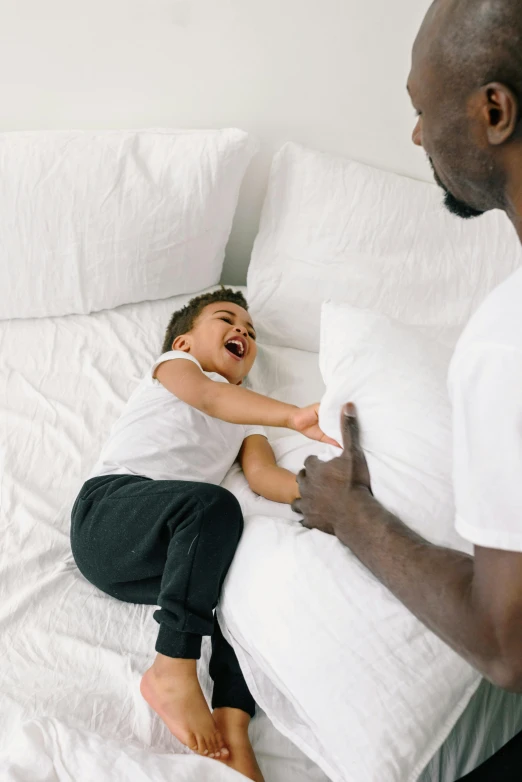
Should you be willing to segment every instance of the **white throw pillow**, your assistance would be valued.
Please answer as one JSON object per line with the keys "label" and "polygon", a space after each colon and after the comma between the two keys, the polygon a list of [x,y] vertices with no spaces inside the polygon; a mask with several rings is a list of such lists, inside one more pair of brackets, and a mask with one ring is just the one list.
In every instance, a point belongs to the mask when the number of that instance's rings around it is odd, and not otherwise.
{"label": "white throw pillow", "polygon": [[362,441],[371,475],[374,494],[383,504],[424,537],[435,543],[470,551],[471,547],[454,531],[455,512],[452,476],[452,415],[446,382],[448,368],[457,336],[455,331],[405,325],[379,314],[347,305],[327,302],[322,307],[320,367],[327,389],[321,403],[320,421],[323,431],[342,443],[340,410],[347,401],[356,403],[362,435]]}
{"label": "white throw pillow", "polygon": [[[257,498],[253,498],[257,515],[246,515],[244,532],[226,581],[218,611],[223,632],[234,647],[251,692],[277,729],[287,736],[321,768],[333,782],[416,782],[422,771],[449,734],[481,681],[480,675],[413,616],[337,539],[319,532],[307,530],[296,521],[286,520]],[[227,486],[240,496],[244,512],[248,503],[232,480]],[[283,458],[280,463],[290,469],[296,454],[288,461]]]}
{"label": "white throw pillow", "polygon": [[252,316],[257,320],[260,341],[311,351],[319,350],[320,305],[330,297],[367,308],[411,324],[462,326],[491,289],[522,263],[522,249],[510,222],[502,212],[492,212],[479,219],[466,221],[450,215],[442,205],[442,191],[435,185],[378,170],[356,162],[315,152],[294,144],[287,144],[275,155],[260,226],[248,274],[248,294]]}
{"label": "white throw pillow", "polygon": [[200,290],[218,283],[243,175],[257,147],[242,130],[212,131],[153,130],[88,132],[17,132],[0,134],[0,319],[86,313],[142,301],[160,299]]}
{"label": "white throw pillow", "polygon": [[[414,782],[452,729],[480,681],[480,675],[412,615],[336,538],[303,528],[289,509],[252,495],[237,467],[224,484],[239,496],[245,517],[245,530],[225,585],[220,608],[225,633],[233,644],[254,697],[279,730],[286,734],[336,782]],[[455,533],[451,471],[451,417],[445,382],[446,370],[456,337],[456,331],[407,326],[369,311],[328,303],[323,310],[320,363],[327,389],[321,405],[320,424],[330,436],[340,439],[340,409],[350,399],[357,404],[375,495],[431,541],[456,548],[470,549]],[[296,472],[311,452],[326,460],[339,453],[338,449],[304,440],[298,435],[288,435],[273,443],[279,464]]]}

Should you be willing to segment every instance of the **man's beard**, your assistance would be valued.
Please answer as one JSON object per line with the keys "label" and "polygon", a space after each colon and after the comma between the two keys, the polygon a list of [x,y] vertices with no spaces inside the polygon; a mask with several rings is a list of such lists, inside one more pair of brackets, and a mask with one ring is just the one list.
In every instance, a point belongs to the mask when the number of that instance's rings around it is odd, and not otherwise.
{"label": "man's beard", "polygon": [[444,205],[451,213],[465,219],[469,219],[483,215],[484,211],[477,210],[454,196],[442,182],[434,166],[432,159],[428,158],[434,175],[435,181],[444,192]]}

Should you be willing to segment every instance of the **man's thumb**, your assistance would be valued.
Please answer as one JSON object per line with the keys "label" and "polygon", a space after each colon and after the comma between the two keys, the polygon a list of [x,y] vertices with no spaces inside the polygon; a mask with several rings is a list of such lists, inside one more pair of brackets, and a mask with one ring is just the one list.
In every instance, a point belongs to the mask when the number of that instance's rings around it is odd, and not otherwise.
{"label": "man's thumb", "polygon": [[353,473],[353,480],[358,483],[367,487],[372,495],[370,476],[368,466],[360,441],[360,431],[356,408],[353,403],[349,403],[342,408],[342,423],[343,443],[344,447],[343,456],[351,461]]}
{"label": "man's thumb", "polygon": [[348,457],[352,458],[353,454],[353,450],[359,448],[359,430],[355,406],[353,403],[349,403],[343,406],[341,414],[341,427],[343,442],[343,447],[344,451]]}

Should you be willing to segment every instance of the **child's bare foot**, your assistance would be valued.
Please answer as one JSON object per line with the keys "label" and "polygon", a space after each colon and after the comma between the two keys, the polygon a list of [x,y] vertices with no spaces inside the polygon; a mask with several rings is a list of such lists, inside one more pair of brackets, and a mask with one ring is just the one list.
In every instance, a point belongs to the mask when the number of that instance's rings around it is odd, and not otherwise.
{"label": "child's bare foot", "polygon": [[250,720],[250,716],[241,710],[227,707],[215,709],[213,713],[214,720],[221,733],[224,737],[230,752],[229,756],[221,759],[224,764],[236,770],[255,782],[264,782],[264,778],[258,765],[250,741],[248,733],[248,727]]}
{"label": "child's bare foot", "polygon": [[217,726],[210,712],[198,681],[196,669],[196,660],[173,658],[158,654],[152,666],[145,673],[141,681],[140,690],[146,701],[165,723],[173,735],[194,752],[223,760],[229,757],[229,751]]}

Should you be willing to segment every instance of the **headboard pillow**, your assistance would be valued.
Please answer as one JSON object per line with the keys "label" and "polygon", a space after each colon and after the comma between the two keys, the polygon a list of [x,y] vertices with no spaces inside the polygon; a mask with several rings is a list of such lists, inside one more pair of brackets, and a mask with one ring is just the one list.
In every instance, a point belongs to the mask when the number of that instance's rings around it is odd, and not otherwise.
{"label": "headboard pillow", "polygon": [[469,222],[453,216],[442,207],[442,194],[438,186],[383,171],[359,163],[322,154],[291,143],[284,145],[274,159],[259,230],[248,274],[248,301],[262,342],[318,352],[321,303],[331,298],[356,306],[370,309],[411,325],[462,327],[487,293],[522,262],[522,250],[513,228],[504,214],[496,211]]}
{"label": "headboard pillow", "polygon": [[87,132],[13,132],[0,134],[0,319],[82,314],[146,300],[153,300],[194,292],[215,284],[220,280],[225,251],[244,173],[257,147],[240,129],[209,131],[150,130]]}

